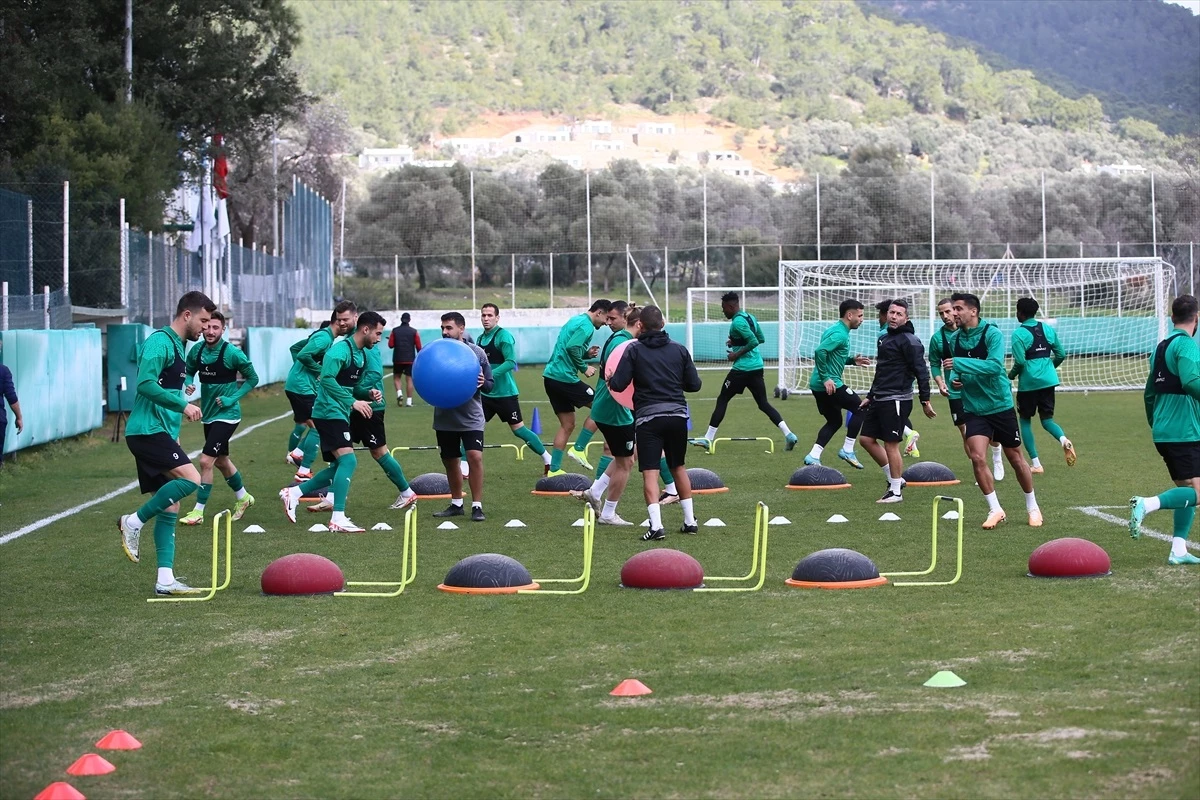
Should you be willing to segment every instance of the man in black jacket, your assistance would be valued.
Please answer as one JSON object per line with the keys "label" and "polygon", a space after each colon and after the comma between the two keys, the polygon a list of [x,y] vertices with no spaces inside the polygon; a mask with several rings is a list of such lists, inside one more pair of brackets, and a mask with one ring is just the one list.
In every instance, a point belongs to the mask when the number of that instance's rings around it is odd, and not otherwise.
{"label": "man in black jacket", "polygon": [[890,303],[887,314],[887,333],[879,339],[875,377],[867,397],[863,402],[865,417],[860,434],[860,441],[883,471],[888,481],[888,489],[878,503],[894,503],[902,501],[902,457],[900,447],[906,420],[912,411],[912,380],[917,379],[919,399],[926,417],[933,418],[937,415],[930,402],[930,378],[923,345],[908,318],[908,304],[902,298]]}
{"label": "man in black jacket", "polygon": [[620,392],[632,384],[638,463],[643,476],[644,494],[648,507],[649,529],[642,537],[642,541],[663,540],[666,535],[660,512],[658,477],[660,460],[664,457],[676,483],[684,516],[681,533],[697,534],[698,527],[693,507],[691,487],[685,466],[688,409],[684,394],[701,390],[701,381],[689,351],[680,344],[671,340],[665,331],[662,311],[656,306],[650,305],[643,308],[640,315],[643,333],[628,345],[607,384],[610,391]]}

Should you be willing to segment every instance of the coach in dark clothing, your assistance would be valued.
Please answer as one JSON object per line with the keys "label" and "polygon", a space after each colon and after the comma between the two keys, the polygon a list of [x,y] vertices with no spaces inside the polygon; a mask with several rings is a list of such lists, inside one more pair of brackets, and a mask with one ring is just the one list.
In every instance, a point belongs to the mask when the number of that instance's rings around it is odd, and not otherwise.
{"label": "coach in dark clothing", "polygon": [[0,364],[0,464],[3,463],[5,442],[6,438],[7,414],[5,408],[5,401],[11,406],[15,419],[15,430],[18,435],[23,431],[23,419],[11,372],[7,366]]}
{"label": "coach in dark clothing", "polygon": [[887,311],[887,332],[879,338],[875,378],[863,404],[866,411],[859,441],[882,469],[888,481],[888,489],[878,503],[894,503],[902,501],[902,459],[900,445],[906,420],[912,411],[913,397],[912,382],[916,378],[919,398],[926,417],[933,418],[936,414],[930,402],[930,377],[923,344],[917,336],[909,319],[907,302],[901,299],[892,301]]}
{"label": "coach in dark clothing", "polygon": [[392,348],[393,360],[393,376],[398,406],[405,406],[405,393],[402,389],[402,379],[406,382],[407,398],[407,405],[411,407],[413,390],[412,379],[412,366],[422,346],[419,334],[410,324],[411,316],[406,312],[401,315],[401,324],[393,329],[388,338],[388,346]]}
{"label": "coach in dark clothing", "polygon": [[671,340],[665,331],[663,315],[658,307],[651,305],[642,308],[638,314],[644,332],[627,347],[607,384],[611,392],[624,391],[632,382],[638,465],[643,475],[644,491],[649,513],[650,529],[641,537],[645,541],[665,539],[658,499],[658,473],[661,459],[665,459],[678,487],[684,522],[681,532],[695,534],[698,530],[693,507],[691,489],[685,466],[688,408],[684,393],[700,391],[702,383],[690,354],[684,346]]}

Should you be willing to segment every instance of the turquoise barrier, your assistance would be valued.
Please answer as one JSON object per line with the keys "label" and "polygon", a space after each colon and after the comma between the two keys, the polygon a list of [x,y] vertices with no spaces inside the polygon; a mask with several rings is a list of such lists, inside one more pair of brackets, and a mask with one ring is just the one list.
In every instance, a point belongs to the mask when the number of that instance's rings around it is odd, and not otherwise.
{"label": "turquoise barrier", "polygon": [[89,431],[103,424],[102,389],[103,385],[101,332],[95,328],[66,330],[13,330],[0,332],[0,360],[11,370],[23,413],[24,431],[16,435],[14,415],[8,413],[8,427],[4,449],[6,453]]}
{"label": "turquoise barrier", "polygon": [[285,381],[292,364],[292,358],[289,348],[297,341],[306,338],[313,333],[313,329],[247,327],[243,348],[253,364],[261,385]]}

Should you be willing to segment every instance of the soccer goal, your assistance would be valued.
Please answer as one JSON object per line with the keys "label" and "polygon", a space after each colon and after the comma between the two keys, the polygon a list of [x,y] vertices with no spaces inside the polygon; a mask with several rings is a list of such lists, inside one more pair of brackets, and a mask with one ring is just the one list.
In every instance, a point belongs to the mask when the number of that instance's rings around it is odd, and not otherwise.
{"label": "soccer goal", "polygon": [[[1062,390],[1103,390],[1142,389],[1148,374],[1148,359],[1169,328],[1170,265],[1157,258],[1085,259],[1004,259],[993,260],[935,261],[780,261],[779,269],[780,385],[790,391],[806,391],[811,354],[802,348],[804,327],[811,322],[818,331],[838,318],[836,295],[849,287],[868,294],[856,295],[868,308],[863,330],[870,331],[873,307],[864,298],[869,294],[933,289],[938,299],[959,291],[979,295],[984,319],[1000,328],[1007,340],[1017,325],[1015,303],[1021,297],[1034,297],[1040,305],[1038,319],[1055,328],[1069,356],[1059,370]],[[930,325],[916,330],[927,343],[936,324],[931,314]]]}
{"label": "soccer goal", "polygon": [[760,350],[767,368],[775,368],[778,357],[778,322],[781,310],[779,289],[775,287],[734,287],[688,288],[687,293],[685,343],[693,358],[698,370],[729,370],[727,339],[731,322],[723,315],[721,297],[727,293],[733,292],[739,294],[741,310],[750,313],[760,324],[766,339]]}

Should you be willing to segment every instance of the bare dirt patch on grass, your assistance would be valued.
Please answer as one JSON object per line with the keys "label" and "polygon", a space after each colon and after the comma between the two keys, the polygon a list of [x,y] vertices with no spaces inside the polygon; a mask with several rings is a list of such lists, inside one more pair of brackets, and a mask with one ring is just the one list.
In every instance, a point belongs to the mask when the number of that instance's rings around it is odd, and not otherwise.
{"label": "bare dirt patch on grass", "polygon": [[326,664],[317,664],[296,668],[297,675],[316,676],[348,670],[362,669],[381,664],[394,664],[406,662],[427,654],[440,654],[451,650],[458,645],[462,637],[457,632],[427,639],[417,639],[406,643],[403,647],[375,654],[368,654],[359,659],[340,661],[333,661]]}

